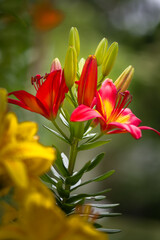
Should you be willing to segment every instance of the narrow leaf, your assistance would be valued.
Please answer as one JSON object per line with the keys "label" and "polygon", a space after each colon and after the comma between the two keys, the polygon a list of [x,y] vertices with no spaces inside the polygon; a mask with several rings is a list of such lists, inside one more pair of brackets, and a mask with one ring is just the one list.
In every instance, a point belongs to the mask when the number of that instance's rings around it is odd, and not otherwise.
{"label": "narrow leaf", "polygon": [[111,170],[106,173],[95,178],[82,183],[82,184],[79,185],[74,188],[72,188],[72,191],[80,187],[90,183],[92,182],[96,182],[104,180],[110,176],[115,172],[115,170]]}
{"label": "narrow leaf", "polygon": [[68,170],[66,169],[63,163],[63,161],[60,153],[57,147],[55,145],[54,148],[56,148],[57,156],[55,163],[56,166],[63,176],[67,177],[68,176],[69,176]]}
{"label": "narrow leaf", "polygon": [[50,128],[44,125],[42,125],[56,136],[67,143],[71,144],[70,143],[68,140],[69,139],[64,138],[61,134]]}
{"label": "narrow leaf", "polygon": [[51,178],[47,175],[49,174],[44,173],[46,174],[43,174],[40,178],[45,182],[53,184],[55,187],[57,183],[53,178]]}
{"label": "narrow leaf", "polygon": [[79,194],[73,195],[66,201],[69,203],[76,201],[80,199],[91,197],[96,197],[105,193],[109,192],[111,189],[107,189],[96,193],[89,194],[83,193],[85,194]]}
{"label": "narrow leaf", "polygon": [[93,143],[89,143],[83,144],[78,147],[78,151],[85,150],[87,150],[101,146],[109,142],[111,140],[106,140],[108,141],[98,141]]}
{"label": "narrow leaf", "polygon": [[89,171],[96,167],[103,158],[105,154],[106,153],[101,153],[99,154],[94,158],[91,160],[90,165],[87,170],[88,171]]}
{"label": "narrow leaf", "polygon": [[121,232],[121,230],[119,229],[109,229],[103,228],[99,228],[98,230],[105,233],[112,234]]}
{"label": "narrow leaf", "polygon": [[69,124],[62,114],[60,112],[59,116],[61,120],[62,123],[67,127],[69,127]]}
{"label": "narrow leaf", "polygon": [[89,204],[93,207],[98,208],[104,208],[104,209],[108,208],[112,208],[120,205],[118,204]]}
{"label": "narrow leaf", "polygon": [[90,162],[87,162],[81,170],[74,175],[67,178],[66,179],[66,184],[74,185],[79,181],[82,176],[86,171],[88,168],[90,164]]}

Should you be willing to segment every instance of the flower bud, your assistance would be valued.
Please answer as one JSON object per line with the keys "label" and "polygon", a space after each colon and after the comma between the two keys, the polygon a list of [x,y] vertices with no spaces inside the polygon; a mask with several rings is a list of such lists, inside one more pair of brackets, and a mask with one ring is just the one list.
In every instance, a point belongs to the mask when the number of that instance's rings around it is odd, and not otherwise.
{"label": "flower bud", "polygon": [[117,56],[118,52],[118,44],[117,42],[113,42],[106,53],[106,56],[105,54],[104,59],[102,65],[102,72],[103,76],[107,76],[110,72],[113,66]]}
{"label": "flower bud", "polygon": [[83,58],[81,58],[78,64],[79,72],[80,76],[81,74],[86,60]]}
{"label": "flower bud", "polygon": [[97,47],[94,55],[95,55],[97,60],[97,64],[98,66],[102,64],[104,57],[105,54],[107,50],[108,42],[106,38],[103,38],[100,42]]}
{"label": "flower bud", "polygon": [[58,58],[55,58],[52,62],[51,69],[50,67],[50,72],[52,72],[56,70],[61,70],[62,69],[61,64]]}
{"label": "flower bud", "polygon": [[119,89],[121,93],[122,92],[123,92],[127,90],[129,86],[133,76],[134,72],[134,69],[131,65],[127,67],[117,79],[114,83],[118,91]]}
{"label": "flower bud", "polygon": [[70,46],[74,47],[77,53],[77,57],[79,55],[80,51],[80,40],[78,31],[76,27],[72,27],[69,34],[69,46]]}
{"label": "flower bud", "polygon": [[69,46],[69,48],[68,48],[65,60],[64,69],[64,75],[66,84],[68,88],[71,88],[73,85],[75,81],[77,72],[77,55],[76,51],[74,47]]}

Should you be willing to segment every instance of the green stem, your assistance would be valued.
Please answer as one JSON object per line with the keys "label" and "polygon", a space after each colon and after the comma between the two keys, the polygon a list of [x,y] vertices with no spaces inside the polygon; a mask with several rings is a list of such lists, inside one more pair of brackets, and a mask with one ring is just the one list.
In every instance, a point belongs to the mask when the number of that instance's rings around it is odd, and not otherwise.
{"label": "green stem", "polygon": [[73,101],[72,101],[75,107],[77,108],[78,105],[77,104],[74,96],[71,88],[69,90],[71,97]]}
{"label": "green stem", "polygon": [[69,163],[68,170],[69,174],[72,175],[73,173],[74,168],[77,155],[77,152],[79,139],[75,138],[73,138],[73,140],[71,144],[70,153]]}
{"label": "green stem", "polygon": [[52,120],[52,122],[56,128],[65,139],[69,142],[71,141],[69,139],[64,132],[60,129],[58,125],[55,121],[56,120]]}

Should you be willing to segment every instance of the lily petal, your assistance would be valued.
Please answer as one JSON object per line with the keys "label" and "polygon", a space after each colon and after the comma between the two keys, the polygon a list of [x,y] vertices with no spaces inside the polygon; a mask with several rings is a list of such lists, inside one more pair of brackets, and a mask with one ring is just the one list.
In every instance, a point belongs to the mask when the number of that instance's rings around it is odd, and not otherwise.
{"label": "lily petal", "polygon": [[158,134],[160,137],[160,132],[153,128],[146,126],[140,126],[139,128],[142,130],[151,130]]}
{"label": "lily petal", "polygon": [[138,128],[140,127],[135,126],[130,124],[130,125],[122,123],[114,122],[113,122],[109,124],[108,127],[117,128],[119,128],[126,131],[127,132],[128,132],[136,139],[137,139],[141,138],[142,134],[140,129]]}
{"label": "lily petal", "polygon": [[70,121],[85,121],[98,117],[98,118],[102,118],[103,119],[102,115],[96,110],[89,107],[85,105],[81,105],[77,107],[73,112],[71,116]]}
{"label": "lily petal", "polygon": [[47,111],[41,101],[37,98],[31,94],[23,90],[19,90],[21,91],[15,91],[8,94],[9,96],[13,94],[14,96],[20,100],[21,101],[19,101],[12,99],[8,98],[8,102],[14,104],[16,104],[24,108],[33,112],[35,112],[41,114],[45,116],[47,116],[49,115]]}

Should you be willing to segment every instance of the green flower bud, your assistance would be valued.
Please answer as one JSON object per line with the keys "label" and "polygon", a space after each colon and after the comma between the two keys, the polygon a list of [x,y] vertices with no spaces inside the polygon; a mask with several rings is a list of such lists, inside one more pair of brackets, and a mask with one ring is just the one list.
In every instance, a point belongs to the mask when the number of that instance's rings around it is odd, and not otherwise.
{"label": "green flower bud", "polygon": [[97,47],[94,55],[96,56],[97,64],[99,66],[102,64],[105,54],[107,50],[108,42],[106,38],[103,38],[100,42]]}
{"label": "green flower bud", "polygon": [[104,57],[104,59],[102,65],[102,72],[103,76],[107,76],[110,72],[113,66],[117,56],[118,52],[118,44],[117,42],[113,42],[106,53]]}
{"label": "green flower bud", "polygon": [[69,34],[69,46],[75,47],[77,53],[77,57],[79,55],[80,51],[80,40],[78,31],[76,27],[72,27]]}
{"label": "green flower bud", "polygon": [[78,64],[79,72],[80,76],[81,75],[83,68],[84,65],[86,60],[83,58],[81,58]]}
{"label": "green flower bud", "polygon": [[55,58],[52,62],[50,70],[50,72],[53,72],[54,70],[58,70],[62,69],[61,64],[58,58]]}
{"label": "green flower bud", "polygon": [[64,69],[64,75],[67,87],[70,88],[72,87],[75,81],[77,72],[77,55],[76,51],[74,47],[69,46],[69,48],[68,48],[65,60]]}
{"label": "green flower bud", "polygon": [[127,90],[129,86],[133,76],[134,72],[134,69],[131,65],[127,67],[117,79],[114,83],[118,91],[119,89],[121,93],[122,92],[123,92]]}

